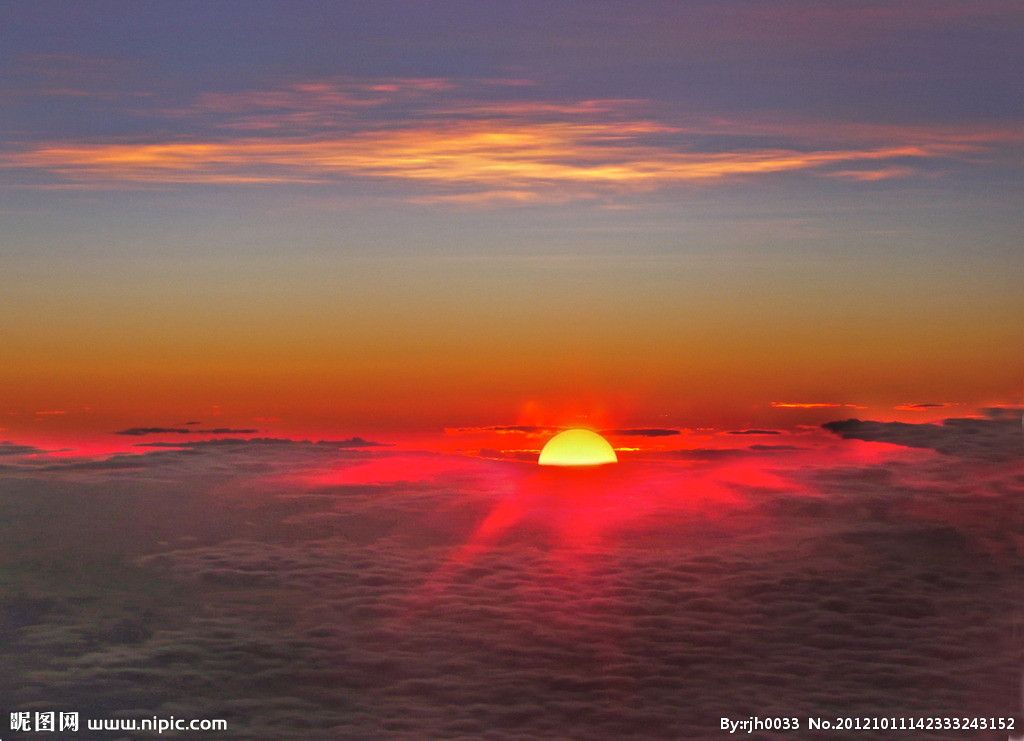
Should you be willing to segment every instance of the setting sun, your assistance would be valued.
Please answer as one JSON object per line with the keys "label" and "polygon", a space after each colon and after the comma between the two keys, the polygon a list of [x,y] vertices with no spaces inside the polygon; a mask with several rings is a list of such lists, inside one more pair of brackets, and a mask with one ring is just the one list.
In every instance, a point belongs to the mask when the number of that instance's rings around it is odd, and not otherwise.
{"label": "setting sun", "polygon": [[614,449],[605,439],[595,432],[584,429],[570,429],[559,433],[549,440],[541,451],[538,461],[538,465],[563,466],[594,466],[618,462]]}

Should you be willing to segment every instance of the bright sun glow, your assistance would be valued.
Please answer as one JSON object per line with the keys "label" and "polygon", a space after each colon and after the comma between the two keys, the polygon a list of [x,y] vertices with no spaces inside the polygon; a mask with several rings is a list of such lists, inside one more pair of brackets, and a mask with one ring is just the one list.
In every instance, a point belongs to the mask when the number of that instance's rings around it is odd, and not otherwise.
{"label": "bright sun glow", "polygon": [[559,433],[549,440],[541,451],[538,461],[539,465],[564,466],[590,466],[617,463],[617,457],[613,448],[605,439],[595,432],[584,429],[571,429]]}

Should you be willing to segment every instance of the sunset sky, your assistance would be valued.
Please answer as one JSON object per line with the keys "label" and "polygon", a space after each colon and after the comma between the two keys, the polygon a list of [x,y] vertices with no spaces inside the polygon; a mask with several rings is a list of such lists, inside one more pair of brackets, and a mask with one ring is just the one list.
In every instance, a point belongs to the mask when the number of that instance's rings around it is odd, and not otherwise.
{"label": "sunset sky", "polygon": [[819,422],[865,407],[877,418],[940,418],[948,409],[1020,402],[1024,377],[1024,262],[1021,258],[1023,12],[1016,1],[927,2],[496,3],[14,3],[1,8],[0,236],[0,427],[5,437],[104,433],[131,425],[179,425],[188,420],[289,433],[411,431],[512,423],[717,426]]}
{"label": "sunset sky", "polygon": [[[1020,737],[1024,584],[1024,4],[1018,0],[327,1],[64,2],[0,1],[0,737],[17,741],[50,735],[13,727],[19,713],[80,712],[83,730],[61,740],[152,738],[93,720],[225,719],[223,732],[174,736],[224,741],[650,739],[768,738],[722,731],[722,719],[799,718],[788,739],[996,741]],[[974,718],[973,727],[810,733],[810,718]]]}

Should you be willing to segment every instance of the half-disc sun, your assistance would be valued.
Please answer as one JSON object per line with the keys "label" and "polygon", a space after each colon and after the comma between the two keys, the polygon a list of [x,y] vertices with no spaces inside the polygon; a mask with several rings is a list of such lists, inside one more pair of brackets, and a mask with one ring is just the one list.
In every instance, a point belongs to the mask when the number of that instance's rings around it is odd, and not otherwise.
{"label": "half-disc sun", "polygon": [[593,466],[613,463],[617,463],[617,456],[611,445],[600,435],[590,430],[576,428],[567,430],[557,434],[546,443],[541,452],[538,461],[539,465],[560,466]]}

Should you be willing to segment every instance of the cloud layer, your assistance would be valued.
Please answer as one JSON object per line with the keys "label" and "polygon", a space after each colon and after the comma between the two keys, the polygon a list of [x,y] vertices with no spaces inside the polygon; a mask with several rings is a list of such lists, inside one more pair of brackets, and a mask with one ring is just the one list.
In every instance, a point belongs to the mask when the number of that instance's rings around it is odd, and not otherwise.
{"label": "cloud layer", "polygon": [[[1017,711],[1019,670],[1014,633],[1021,553],[1014,504],[1024,492],[1022,461],[979,455],[973,438],[1000,439],[1004,419],[974,419],[974,434],[957,425],[920,425],[912,444],[931,440],[943,455],[804,431],[766,452],[744,448],[712,456],[698,450],[682,459],[629,459],[609,478],[556,479],[523,464],[359,447],[360,440],[317,442],[262,440],[171,441],[145,454],[39,465],[31,448],[11,444],[0,493],[0,556],[4,557],[0,693],[16,709],[74,708],[91,717],[114,715],[228,718],[228,738],[715,738],[721,715],[1004,715]],[[852,429],[866,435],[908,435],[904,427]]]}
{"label": "cloud layer", "polygon": [[410,199],[420,202],[524,202],[574,199],[784,173],[803,173],[866,182],[913,176],[928,161],[972,160],[1002,146],[1020,146],[1021,135],[1010,127],[902,126],[831,121],[754,119],[661,112],[651,100],[542,98],[527,79],[376,78],[337,77],[294,81],[277,87],[201,93],[186,105],[145,107],[145,118],[174,128],[188,123],[189,136],[120,137],[117,141],[85,140],[38,141],[0,151],[0,168],[52,176],[65,185],[131,187],[176,184],[254,185],[263,184],[327,184],[372,178],[411,186]]}
{"label": "cloud layer", "polygon": [[899,422],[876,422],[851,419],[826,423],[825,428],[845,438],[883,442],[912,447],[932,449],[944,454],[993,460],[1024,459],[1024,429],[1019,411],[1000,410],[985,418],[948,418],[941,424],[911,424]]}

